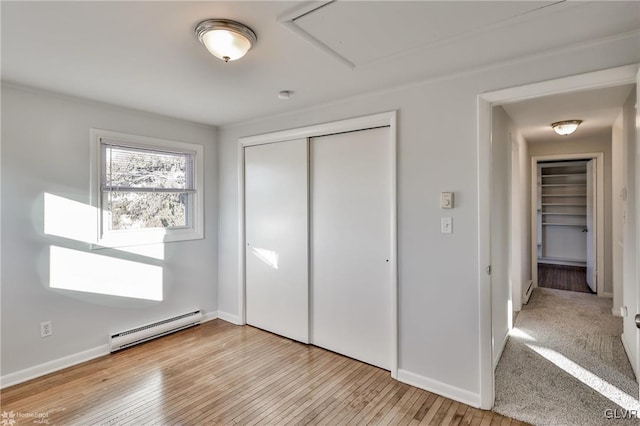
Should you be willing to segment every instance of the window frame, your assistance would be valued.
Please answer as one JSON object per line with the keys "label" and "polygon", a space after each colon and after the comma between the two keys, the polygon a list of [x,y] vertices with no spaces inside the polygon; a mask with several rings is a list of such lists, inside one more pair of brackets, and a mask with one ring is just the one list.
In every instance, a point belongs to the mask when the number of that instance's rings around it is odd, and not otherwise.
{"label": "window frame", "polygon": [[[93,249],[105,247],[118,247],[200,239],[204,238],[203,226],[204,214],[204,186],[203,159],[204,149],[202,145],[195,144],[97,129],[90,129],[90,146],[91,163],[90,184],[91,206],[95,208],[97,224],[96,243],[91,245]],[[116,141],[118,146],[163,152],[186,153],[193,154],[193,189],[186,207],[187,213],[187,226],[182,227],[117,230],[109,230],[105,225],[104,217],[107,212],[104,208],[104,192],[102,188],[103,152],[102,140],[108,140],[112,146]]]}

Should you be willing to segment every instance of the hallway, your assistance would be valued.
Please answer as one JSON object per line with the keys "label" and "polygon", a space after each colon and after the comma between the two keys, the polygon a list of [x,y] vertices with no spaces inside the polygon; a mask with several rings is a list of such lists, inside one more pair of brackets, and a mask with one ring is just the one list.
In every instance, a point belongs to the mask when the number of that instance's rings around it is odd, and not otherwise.
{"label": "hallway", "polygon": [[629,410],[639,410],[638,397],[638,385],[621,343],[622,319],[610,315],[612,300],[595,295],[536,287],[529,302],[519,314],[496,370],[496,396],[494,411],[536,425],[571,425],[638,424],[637,411],[633,419],[618,419]]}

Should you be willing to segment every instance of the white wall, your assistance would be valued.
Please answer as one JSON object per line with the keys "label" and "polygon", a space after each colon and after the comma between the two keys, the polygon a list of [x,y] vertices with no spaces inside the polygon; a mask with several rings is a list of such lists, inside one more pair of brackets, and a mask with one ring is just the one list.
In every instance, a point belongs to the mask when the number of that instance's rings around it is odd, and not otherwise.
{"label": "white wall", "polygon": [[492,267],[491,276],[491,288],[492,324],[494,368],[496,367],[505,344],[511,324],[512,311],[511,307],[512,295],[511,281],[512,265],[510,253],[512,220],[511,213],[511,159],[512,132],[513,124],[502,107],[493,107],[492,112],[492,120],[491,145],[492,155],[491,172],[492,176],[491,183],[491,263]]}
{"label": "white wall", "polygon": [[622,281],[623,271],[623,198],[624,176],[623,139],[623,113],[621,111],[612,128],[612,153],[611,157],[612,165],[612,270],[613,305],[612,310],[613,315],[620,316],[621,312],[623,291]]}
{"label": "white wall", "polygon": [[578,138],[571,140],[566,140],[559,144],[557,140],[542,141],[544,142],[529,143],[529,155],[532,157],[537,156],[604,152],[604,292],[610,295],[613,291],[612,280],[612,212],[611,208],[612,202],[612,165],[611,160],[612,156],[611,139],[611,131],[609,130],[598,135],[594,135],[586,138]]}
{"label": "white wall", "polygon": [[[237,141],[239,137],[264,133],[398,109],[398,138],[399,368],[419,378],[424,387],[474,405],[479,405],[480,371],[478,260],[477,96],[481,93],[640,61],[640,55],[634,42],[609,40],[601,44],[583,45],[556,55],[541,54],[533,58],[492,65],[477,72],[469,72],[399,88],[387,90],[294,112],[220,128],[219,309],[232,316],[238,314],[238,194]],[[441,235],[440,218],[445,214],[439,207],[438,199],[440,191],[456,191],[456,208],[445,213],[454,220],[452,235]],[[329,80],[317,84],[332,84]]]}
{"label": "white wall", "polygon": [[520,311],[532,278],[531,251],[531,196],[530,191],[531,167],[528,143],[516,129],[512,147],[512,228],[513,232],[511,250],[512,259],[516,258],[520,268],[512,270],[512,279],[514,283],[514,288],[519,288],[521,293],[517,296],[513,295],[514,303],[513,311]]}
{"label": "white wall", "polygon": [[626,197],[623,203],[623,286],[624,330],[622,338],[626,350],[637,377],[640,372],[640,365],[636,365],[639,351],[637,335],[638,331],[634,322],[635,315],[640,312],[640,307],[637,302],[638,283],[637,246],[636,236],[637,229],[636,214],[638,207],[636,177],[638,173],[636,159],[637,152],[636,133],[636,94],[634,90],[629,96],[623,107],[623,181]]}
{"label": "white wall", "polygon": [[[2,265],[1,310],[2,376],[14,373],[107,344],[109,334],[196,309],[214,313],[217,309],[217,171],[216,129],[159,116],[21,87],[2,85]],[[90,250],[85,238],[96,236],[84,233],[83,225],[96,225],[95,213],[86,207],[89,203],[90,155],[89,128],[96,128],[200,144],[205,148],[205,239],[130,248],[138,254],[119,250]],[[162,286],[162,302],[50,288],[50,271],[61,266],[51,264],[50,247],[71,249],[78,259],[123,259],[162,269],[162,282],[149,283]],[[44,224],[53,217],[66,223],[68,234],[45,235]],[[53,336],[41,339],[39,323],[52,320]],[[53,204],[45,203],[45,193],[55,197],[63,211],[56,211]],[[62,266],[62,271],[72,271],[82,266],[80,260]]]}
{"label": "white wall", "polygon": [[498,106],[492,109],[492,119],[491,140],[492,158],[491,171],[492,175],[491,188],[492,207],[491,214],[491,256],[492,272],[491,276],[493,355],[494,368],[498,362],[505,345],[509,330],[512,326],[513,312],[521,310],[523,297],[531,277],[529,199],[529,167],[528,147],[526,142],[511,119],[502,107]]}

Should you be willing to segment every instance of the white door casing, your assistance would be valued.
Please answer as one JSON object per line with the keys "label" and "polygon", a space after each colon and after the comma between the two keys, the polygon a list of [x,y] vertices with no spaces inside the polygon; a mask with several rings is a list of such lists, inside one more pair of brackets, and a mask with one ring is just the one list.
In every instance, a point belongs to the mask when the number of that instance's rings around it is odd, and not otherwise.
{"label": "white door casing", "polygon": [[[640,274],[638,270],[640,263],[640,182],[640,109],[638,106],[640,102],[640,70],[637,71],[636,78],[636,98],[635,121],[636,128],[635,137],[635,207],[635,229],[636,233],[635,237],[636,245],[635,253],[636,257],[636,274],[635,278],[636,312],[633,312],[632,315],[640,315]],[[635,359],[636,375],[640,369],[640,328],[636,328],[636,344]],[[640,380],[636,377],[640,386]]]}
{"label": "white door casing", "polygon": [[[478,177],[478,267],[479,315],[478,330],[480,341],[479,366],[479,406],[484,409],[489,409],[494,405],[495,387],[493,370],[492,335],[491,277],[487,272],[490,264],[491,240],[491,205],[490,201],[491,187],[491,111],[493,106],[556,94],[621,85],[640,82],[638,75],[638,63],[618,67],[519,86],[479,94],[477,99],[478,123],[477,133],[478,139]],[[640,231],[635,238],[640,248]],[[640,210],[635,212],[640,220]],[[638,180],[640,180],[640,174],[636,174]],[[635,121],[640,124],[640,117]],[[532,232],[533,241],[536,234]],[[640,166],[640,158],[636,160]],[[536,167],[533,160],[531,166]],[[640,344],[640,335],[637,340]]]}
{"label": "white door casing", "polygon": [[586,280],[589,287],[594,293],[597,292],[598,281],[597,276],[596,256],[597,251],[596,238],[596,229],[595,224],[597,223],[596,218],[597,212],[596,207],[598,203],[595,183],[598,170],[593,159],[587,162],[586,183],[586,229],[587,233],[586,238]]}

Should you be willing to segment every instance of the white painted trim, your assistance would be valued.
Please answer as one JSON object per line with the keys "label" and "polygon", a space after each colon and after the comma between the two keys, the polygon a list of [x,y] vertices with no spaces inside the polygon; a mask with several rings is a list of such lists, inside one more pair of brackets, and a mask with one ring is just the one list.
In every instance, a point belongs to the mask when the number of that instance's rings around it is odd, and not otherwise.
{"label": "white painted trim", "polygon": [[[602,294],[598,294],[598,296],[605,298],[613,298],[613,293],[611,292],[602,292]],[[613,311],[613,308],[612,309]]]}
{"label": "white painted trim", "polygon": [[[491,278],[486,269],[491,263],[491,173],[491,156],[492,105],[479,95],[478,100],[478,173],[477,177],[478,187],[478,283],[479,305],[479,355],[478,360],[480,389],[479,394],[479,406],[484,409],[490,409],[493,405],[495,397],[494,390],[493,352],[491,294]],[[489,145],[484,145],[487,140]]]}
{"label": "white painted trim", "polygon": [[[632,358],[631,354],[633,353],[629,350],[629,348],[627,341],[626,343],[625,335],[621,334],[620,338],[627,357],[630,361]],[[630,363],[636,379],[637,382],[639,378],[638,370],[637,372],[636,368],[635,363],[631,362]]]}
{"label": "white painted trim", "polygon": [[[397,254],[397,113],[395,110],[371,115],[270,133],[240,138],[238,142],[238,212],[239,216],[238,225],[238,248],[239,252],[238,289],[239,296],[238,305],[238,325],[246,325],[246,290],[245,273],[246,263],[245,242],[244,167],[244,148],[248,146],[280,142],[291,140],[323,136],[331,134],[362,130],[376,127],[389,126],[391,139],[392,195],[391,216],[392,220],[391,233],[391,246],[392,259],[390,259],[392,271],[391,282],[391,294],[390,298],[392,321],[391,328],[392,332],[391,365],[391,376],[397,379],[398,371],[398,353],[399,349],[398,326],[398,277]],[[223,313],[219,311],[219,317],[224,320]]]}
{"label": "white painted trim", "polygon": [[635,82],[635,75],[639,67],[638,63],[592,72],[551,80],[535,83],[524,86],[509,88],[485,93],[481,95],[483,99],[495,106],[531,99],[554,94],[557,94],[617,86],[627,84],[631,84]]}
{"label": "white painted trim", "polygon": [[239,143],[241,147],[271,143],[281,142],[291,140],[322,136],[337,133],[361,130],[369,128],[385,126],[391,126],[397,111],[390,111],[377,114],[330,122],[292,129],[245,137],[239,138]]}
{"label": "white painted trim", "polygon": [[51,373],[109,354],[109,345],[106,344],[44,363],[5,375],[0,378],[0,389],[2,389]]}
{"label": "white painted trim", "polygon": [[391,220],[390,239],[392,243],[391,252],[391,278],[391,339],[392,345],[391,352],[391,377],[396,380],[398,376],[398,359],[399,345],[398,328],[399,324],[398,273],[397,226],[398,222],[397,217],[397,146],[397,114],[394,110],[389,117],[391,145],[391,153],[390,157],[391,167],[391,186],[392,190],[391,197],[390,216]]}
{"label": "white painted trim", "polygon": [[398,372],[398,380],[402,382],[410,385],[445,397],[480,409],[480,395],[476,393],[463,389],[452,386],[434,379],[429,378],[401,369]]}
{"label": "white painted trim", "polygon": [[237,315],[230,314],[222,311],[218,311],[218,319],[237,325],[245,325],[240,322],[240,317]]}
{"label": "white painted trim", "polygon": [[537,218],[537,184],[538,174],[537,161],[532,157],[530,157],[530,168],[531,172],[530,183],[530,215],[529,213],[531,229],[530,228],[531,238],[530,242],[531,246],[531,257],[530,261],[531,265],[531,273],[533,288],[538,288],[537,256],[538,252],[537,245],[538,241]]}
{"label": "white painted trim", "polygon": [[[506,346],[509,336],[509,332],[507,331],[504,336],[498,347],[498,351],[494,352],[493,367],[494,373],[499,361]],[[512,312],[508,314],[512,315]]]}
{"label": "white painted trim", "polygon": [[531,171],[532,175],[531,180],[532,201],[531,208],[531,225],[533,234],[531,244],[532,250],[531,256],[532,272],[533,281],[537,284],[537,238],[533,238],[537,233],[537,163],[541,161],[556,160],[585,160],[596,159],[596,225],[596,268],[597,272],[596,277],[597,286],[596,291],[598,296],[604,297],[604,279],[605,273],[604,250],[604,152],[596,152],[591,153],[559,154],[535,156],[531,156]]}
{"label": "white painted trim", "polygon": [[[110,346],[107,344],[66,356],[55,360],[50,361],[9,374],[0,377],[0,389],[15,385],[30,380],[85,362],[89,361],[98,357],[110,354]],[[219,317],[219,311],[212,311],[207,313],[203,313],[200,324],[220,318],[230,322],[234,322],[222,317],[223,314],[227,318],[231,317],[238,318],[224,313]]]}
{"label": "white painted trim", "polygon": [[[624,66],[531,84],[479,94],[478,101],[478,239],[479,336],[480,340],[479,355],[479,399],[481,408],[489,409],[493,406],[495,390],[492,368],[492,327],[491,322],[492,312],[491,303],[490,280],[486,275],[485,268],[490,262],[491,236],[490,222],[491,206],[489,201],[491,194],[490,190],[491,128],[492,124],[491,111],[493,106],[560,93],[635,83],[638,64]],[[640,208],[637,213],[640,218]]]}
{"label": "white painted trim", "polygon": [[244,145],[238,142],[237,156],[238,160],[238,213],[239,217],[238,224],[238,256],[239,260],[238,264],[238,275],[239,279],[238,286],[238,325],[246,325],[246,283],[245,279],[246,263],[246,252],[245,247],[246,243],[245,232],[245,164]]}
{"label": "white painted trim", "polygon": [[[637,266],[640,265],[640,107],[640,70],[638,70],[635,80],[636,84],[635,121],[635,141],[636,145],[635,154],[635,205],[630,208],[628,214],[635,214],[635,257],[636,255],[635,264],[636,264],[635,271],[636,305],[636,309],[640,310],[640,271]],[[636,353],[636,355],[633,359],[629,358],[633,366],[635,363],[635,369],[636,379],[639,379],[640,367],[640,353]],[[636,350],[640,352],[640,334],[636,331],[635,336],[636,342]],[[636,312],[631,315],[636,315],[640,312]]]}
{"label": "white painted trim", "polygon": [[[97,232],[95,243],[91,245],[92,250],[107,247],[118,247],[200,239],[204,239],[204,145],[190,143],[91,128],[90,133],[90,204],[96,212]],[[194,163],[194,188],[191,223],[187,227],[172,229],[150,229],[118,231],[111,231],[104,229],[102,210],[101,172],[102,166],[101,139],[109,139],[136,147],[174,150],[178,152],[191,153],[195,154]]]}
{"label": "white painted trim", "polygon": [[218,311],[210,311],[212,312],[204,313],[203,312],[201,319],[200,324],[202,324],[219,318],[218,313]]}

